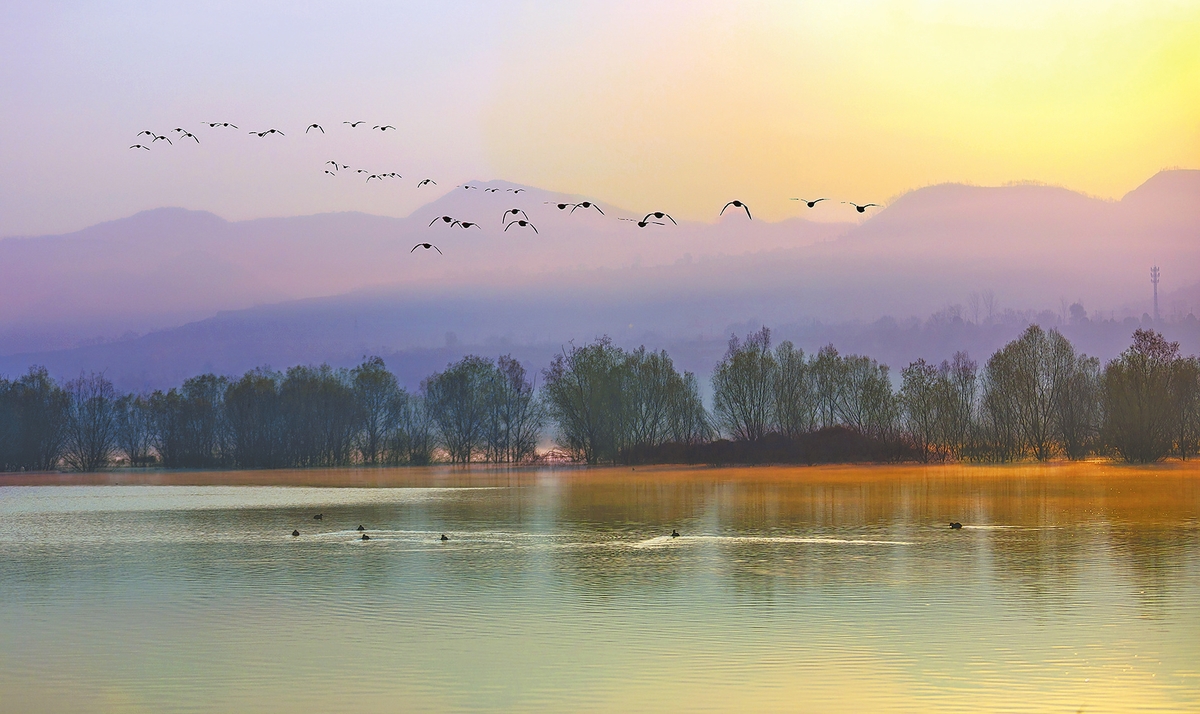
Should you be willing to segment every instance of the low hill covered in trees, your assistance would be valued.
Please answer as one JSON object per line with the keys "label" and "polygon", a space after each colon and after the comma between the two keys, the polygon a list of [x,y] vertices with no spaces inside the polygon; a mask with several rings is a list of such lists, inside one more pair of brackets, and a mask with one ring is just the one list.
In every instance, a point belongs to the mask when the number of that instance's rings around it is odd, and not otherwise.
{"label": "low hill covered in trees", "polygon": [[1130,347],[1106,365],[1081,353],[1059,332],[1032,325],[980,365],[963,352],[937,365],[916,359],[897,374],[868,356],[840,354],[831,344],[810,356],[786,341],[773,347],[767,327],[741,339],[733,337],[711,376],[713,404],[705,408],[695,374],[677,369],[667,351],[624,350],[606,339],[563,349],[542,374],[540,388],[517,359],[468,356],[425,379],[414,393],[405,390],[379,357],[367,358],[354,369],[298,366],[281,373],[259,368],[235,378],[203,373],[170,390],[120,395],[102,374],[85,374],[60,385],[38,366],[16,380],[0,379],[0,469],[95,471],[115,465],[179,468],[265,468],[448,463],[524,463],[539,460],[538,445],[553,439],[556,453],[582,463],[803,463],[962,460],[996,462],[1108,456],[1138,464],[1200,452],[1200,361],[1152,330],[1137,329]]}

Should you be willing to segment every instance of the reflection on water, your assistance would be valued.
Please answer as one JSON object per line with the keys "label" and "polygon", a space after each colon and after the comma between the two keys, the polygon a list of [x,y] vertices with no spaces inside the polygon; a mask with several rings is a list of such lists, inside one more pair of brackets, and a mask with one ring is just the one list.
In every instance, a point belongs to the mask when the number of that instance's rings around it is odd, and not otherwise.
{"label": "reflection on water", "polygon": [[1200,470],[1182,467],[1139,469],[1076,465],[1059,467],[805,468],[514,471],[408,470],[161,474],[57,478],[89,485],[0,485],[0,711],[651,711],[1200,711]]}

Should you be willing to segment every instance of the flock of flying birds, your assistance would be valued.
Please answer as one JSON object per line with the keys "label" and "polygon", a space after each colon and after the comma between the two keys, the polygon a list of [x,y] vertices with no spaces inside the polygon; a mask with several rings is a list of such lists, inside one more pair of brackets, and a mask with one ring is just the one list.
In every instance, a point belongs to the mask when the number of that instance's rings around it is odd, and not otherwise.
{"label": "flock of flying birds", "polygon": [[[514,227],[531,230],[536,234],[541,234],[522,208],[510,208],[501,215],[505,233]],[[664,211],[652,211],[639,220],[632,218],[619,218],[618,220],[632,222],[640,229],[653,225],[665,226],[667,220],[672,225],[678,225],[674,218]],[[143,130],[136,135],[140,142],[131,145],[129,149],[149,151],[156,142],[163,141],[173,146],[172,138],[165,134],[159,134],[151,130]],[[578,203],[545,201],[545,203],[572,214],[581,209],[605,215],[603,210],[594,202],[586,200]],[[432,219],[429,228],[439,223],[452,228],[481,228],[478,222],[461,220],[448,215]],[[354,170],[355,174],[366,175],[365,182],[373,180],[399,179],[404,178],[397,172],[373,172],[359,168]],[[324,163],[324,174],[335,178],[352,167],[330,159]],[[753,220],[749,206],[741,200],[732,200],[725,204],[718,215],[722,217],[729,208],[744,211],[748,220]],[[198,145],[201,140],[194,134],[180,126],[171,131],[179,141],[194,140]],[[262,131],[247,132],[261,139],[270,135],[287,136],[280,130],[272,127]],[[236,125],[229,122],[202,122],[210,129],[241,129]],[[793,198],[789,200],[802,202],[812,210],[819,202],[831,200],[823,197],[815,199]],[[875,203],[857,204],[846,200],[840,203],[851,205],[860,214],[865,213],[867,208],[879,206]],[[442,251],[429,241],[413,245],[410,254],[418,249]],[[384,133],[397,130],[394,125],[373,125],[370,130]],[[315,130],[325,135],[325,128],[317,122],[306,126],[305,135]],[[341,123],[353,129],[366,125],[366,121],[345,121]],[[424,178],[416,184],[416,188],[438,184],[432,178]],[[508,188],[504,191],[515,194],[525,192],[524,188]],[[479,190],[478,186],[466,184],[459,187],[467,190]],[[484,192],[500,192],[498,187],[484,187]]]}

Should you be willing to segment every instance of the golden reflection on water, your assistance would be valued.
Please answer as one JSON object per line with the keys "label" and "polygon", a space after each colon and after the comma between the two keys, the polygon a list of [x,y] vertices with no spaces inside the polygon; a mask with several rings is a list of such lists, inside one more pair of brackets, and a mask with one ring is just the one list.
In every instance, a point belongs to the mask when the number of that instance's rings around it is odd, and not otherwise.
{"label": "golden reflection on water", "polygon": [[[532,469],[361,469],[276,472],[164,472],[0,476],[0,712],[53,711],[814,711],[1200,711],[1200,467],[1175,463],[1139,468],[1088,463],[993,467],[974,466]],[[373,538],[363,543],[353,529],[361,521]],[[69,488],[21,488],[49,481]]]}

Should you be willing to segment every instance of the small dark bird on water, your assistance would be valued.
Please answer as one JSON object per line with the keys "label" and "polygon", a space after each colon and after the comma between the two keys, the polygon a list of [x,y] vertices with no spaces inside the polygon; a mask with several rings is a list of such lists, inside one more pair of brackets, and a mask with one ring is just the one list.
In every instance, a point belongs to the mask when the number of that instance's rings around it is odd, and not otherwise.
{"label": "small dark bird on water", "polygon": [[299,531],[297,530],[293,530],[292,535],[294,537],[296,537],[300,535]]}
{"label": "small dark bird on water", "polygon": [[360,524],[357,529],[360,532],[365,530],[364,526]]}
{"label": "small dark bird on water", "polygon": [[315,520],[323,520],[323,514],[317,514],[313,516],[314,521]]}
{"label": "small dark bird on water", "polygon": [[951,522],[949,525],[950,528],[955,530],[960,529],[963,527],[961,523],[957,522]]}
{"label": "small dark bird on water", "polygon": [[723,215],[726,209],[731,206],[745,210],[747,217],[752,220],[752,215],[747,205],[739,200],[733,200],[726,204],[722,209],[719,215]]}
{"label": "small dark bird on water", "polygon": [[862,205],[859,205],[852,202],[847,202],[843,201],[842,203],[848,204],[854,206],[858,213],[865,213],[866,208],[874,206],[878,206],[878,204],[870,203]]}
{"label": "small dark bird on water", "polygon": [[366,541],[370,540],[370,538],[368,535],[364,533],[361,537],[361,540]]}
{"label": "small dark bird on water", "polygon": [[410,250],[410,254],[415,251],[418,247],[423,248],[427,250],[431,248],[435,250],[440,254],[443,254],[438,247],[430,243],[418,243]]}
{"label": "small dark bird on water", "polygon": [[521,227],[528,227],[533,229],[535,233],[540,234],[537,228],[532,223],[527,220],[521,219],[512,221],[505,226],[505,233],[513,225],[518,225]]}
{"label": "small dark bird on water", "polygon": [[443,541],[447,541],[450,539],[444,534],[443,533],[440,537],[440,540]]}
{"label": "small dark bird on water", "polygon": [[311,129],[315,128],[320,129],[321,133],[325,133],[323,128],[319,124],[313,123],[307,127],[305,133],[307,134]]}
{"label": "small dark bird on water", "polygon": [[673,528],[671,535],[672,538],[676,538],[680,537],[680,535],[678,531],[674,529]]}
{"label": "small dark bird on water", "polygon": [[809,200],[802,198],[793,198],[789,200],[791,200],[804,202],[809,208],[814,208],[816,203],[829,199],[825,198],[821,198],[813,200]]}

